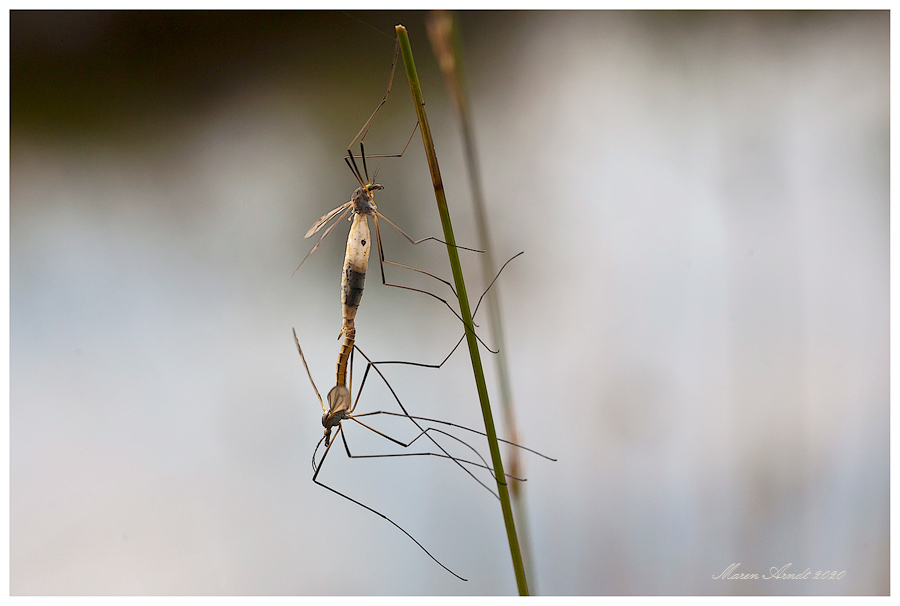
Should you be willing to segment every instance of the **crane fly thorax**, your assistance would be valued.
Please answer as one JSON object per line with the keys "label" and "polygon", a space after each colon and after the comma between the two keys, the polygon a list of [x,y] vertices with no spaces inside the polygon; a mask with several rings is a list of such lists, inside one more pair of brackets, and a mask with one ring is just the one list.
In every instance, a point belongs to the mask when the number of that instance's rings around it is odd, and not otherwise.
{"label": "crane fly thorax", "polygon": [[349,411],[351,404],[351,395],[347,387],[343,385],[337,385],[331,389],[327,396],[329,407],[328,411],[323,415],[323,426],[333,426],[338,424],[346,415]]}
{"label": "crane fly thorax", "polygon": [[374,201],[374,191],[384,189],[383,185],[375,183],[376,184],[369,184],[364,187],[358,187],[354,192],[351,198],[354,208],[354,213],[369,215],[374,214],[376,207]]}
{"label": "crane fly thorax", "polygon": [[349,414],[351,399],[351,395],[347,387],[343,385],[336,385],[328,394],[327,398],[329,405],[329,409],[323,415],[322,420],[322,424],[325,429],[324,438],[326,446],[330,443],[330,437],[333,428],[340,425],[340,422],[346,418]]}

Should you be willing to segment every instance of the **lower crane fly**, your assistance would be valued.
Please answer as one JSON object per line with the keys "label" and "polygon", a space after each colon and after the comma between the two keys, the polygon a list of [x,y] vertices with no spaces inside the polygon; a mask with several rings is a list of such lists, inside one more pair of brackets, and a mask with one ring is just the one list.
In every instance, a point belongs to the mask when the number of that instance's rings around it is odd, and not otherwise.
{"label": "lower crane fly", "polygon": [[[475,448],[455,435],[435,427],[424,427],[419,422],[439,424],[485,436],[482,432],[446,421],[425,417],[410,415],[378,365],[401,364],[430,368],[441,368],[463,341],[464,335],[440,364],[425,364],[416,362],[386,361],[373,362],[355,343],[355,329],[354,325],[355,307],[348,305],[348,301],[359,304],[367,259],[367,249],[358,255],[350,250],[360,244],[365,248],[365,242],[353,242],[354,229],[351,230],[344,276],[344,340],[338,357],[335,386],[328,392],[326,406],[316,386],[295,330],[293,332],[295,343],[302,362],[323,412],[322,421],[324,434],[317,444],[312,456],[313,482],[385,519],[402,532],[443,568],[461,580],[466,580],[439,561],[413,536],[390,518],[371,507],[319,481],[318,477],[326,458],[339,433],[348,458],[381,458],[411,456],[431,456],[451,460],[477,482],[497,498],[497,493],[475,475],[466,465],[487,470],[496,481],[493,469]],[[424,436],[439,452],[417,452],[371,455],[352,455],[342,425],[342,421],[353,421],[377,435],[404,448],[408,448]],[[370,372],[373,368],[388,388],[402,413],[381,410],[361,413],[355,412]],[[419,432],[408,442],[401,441],[372,427],[359,419],[378,415],[408,418]],[[431,434],[440,434],[468,448],[479,461],[472,461],[451,455]],[[357,351],[366,359],[367,365],[355,401],[352,394],[353,358]],[[484,297],[508,264],[519,254],[506,262],[482,295],[474,309],[474,317]],[[552,461],[556,460],[529,448],[501,439],[500,441],[538,455]],[[316,456],[323,443],[325,450],[317,463]],[[525,480],[506,473],[506,478],[521,481]]]}
{"label": "lower crane fly", "polygon": [[[294,340],[303,365],[323,412],[322,421],[324,434],[317,444],[312,456],[313,482],[386,520],[409,538],[434,561],[452,575],[463,581],[467,580],[446,566],[432,554],[409,532],[384,514],[322,482],[318,479],[325,460],[339,434],[348,458],[380,458],[414,456],[431,456],[451,460],[496,497],[496,493],[472,473],[466,466],[485,469],[493,476],[493,469],[476,449],[460,438],[444,430],[429,426],[423,427],[422,423],[440,424],[482,436],[486,433],[446,421],[409,414],[394,389],[377,365],[394,363],[430,366],[411,362],[374,362],[354,344],[353,349],[366,359],[367,365],[355,401],[352,396],[353,355],[351,351],[348,384],[337,383],[327,394],[328,407],[324,402],[317,388],[294,329]],[[365,455],[352,455],[341,422],[352,421],[379,436],[403,448],[408,448],[424,436],[441,452],[419,452]],[[380,376],[403,413],[382,410],[359,413],[355,412],[371,369]],[[379,415],[408,418],[419,431],[411,440],[405,442],[376,429],[359,419]],[[452,455],[431,434],[440,434],[458,442],[473,452],[480,462],[463,459]],[[528,451],[551,461],[556,460],[529,448],[501,439],[503,443]],[[316,456],[323,443],[325,449],[320,459],[316,462]],[[506,473],[506,478],[518,481],[525,480]]]}

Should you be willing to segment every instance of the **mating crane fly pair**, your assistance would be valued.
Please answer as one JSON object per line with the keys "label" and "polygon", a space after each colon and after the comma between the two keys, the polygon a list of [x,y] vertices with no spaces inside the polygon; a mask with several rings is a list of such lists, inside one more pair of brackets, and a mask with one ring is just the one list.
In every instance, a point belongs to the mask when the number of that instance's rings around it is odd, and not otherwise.
{"label": "mating crane fly pair", "polygon": [[[397,361],[372,361],[356,344],[355,318],[363,293],[371,245],[368,217],[373,219],[383,284],[426,294],[445,304],[462,323],[462,318],[448,301],[429,291],[387,282],[383,265],[388,264],[424,274],[445,284],[456,294],[451,283],[424,270],[385,260],[378,219],[384,220],[414,245],[430,240],[447,244],[432,236],[416,241],[378,211],[374,199],[374,192],[385,188],[369,177],[363,141],[373,120],[388,98],[399,52],[397,46],[387,90],[382,100],[348,148],[348,154],[344,159],[359,184],[348,201],[319,218],[305,234],[306,239],[313,236],[335,219],[300,263],[295,274],[312,254],[349,212],[351,224],[344,259],[342,279],[342,326],[338,338],[343,337],[337,361],[335,386],[327,393],[327,408],[315,384],[295,331],[294,340],[308,377],[323,410],[322,421],[324,432],[312,455],[313,479],[315,483],[381,517],[400,530],[440,566],[461,580],[466,581],[438,560],[413,536],[390,518],[359,501],[319,481],[318,477],[328,453],[340,434],[348,459],[414,456],[432,456],[450,460],[496,497],[497,493],[475,475],[469,467],[487,470],[495,480],[493,469],[476,449],[457,436],[441,429],[423,424],[439,424],[485,437],[485,433],[445,421],[410,414],[378,366],[390,364],[401,364],[430,368],[441,368],[465,338],[464,334],[443,361],[437,364]],[[352,455],[342,426],[342,421],[352,421],[398,446],[409,448],[421,438],[427,439],[439,452],[408,452],[392,454]],[[355,414],[356,409],[369,373],[373,368],[384,382],[402,413],[381,410]],[[379,415],[407,418],[419,432],[411,440],[404,442],[374,428],[359,419]],[[454,440],[471,451],[479,461],[472,461],[452,455],[435,438],[435,434]],[[368,363],[354,401],[352,395],[352,381],[354,352],[359,352]],[[351,149],[358,140],[360,148],[361,172]],[[556,460],[503,439],[499,441],[528,451],[550,460]],[[368,157],[401,157],[415,134],[417,123],[403,152],[397,155]],[[505,263],[488,287],[489,290],[508,263],[518,254]],[[474,309],[473,318],[487,291],[485,290]],[[324,443],[324,451],[317,464],[316,455]],[[520,481],[524,480],[506,474],[507,478]],[[483,251],[457,246],[477,253]],[[479,342],[493,352],[476,334]]]}

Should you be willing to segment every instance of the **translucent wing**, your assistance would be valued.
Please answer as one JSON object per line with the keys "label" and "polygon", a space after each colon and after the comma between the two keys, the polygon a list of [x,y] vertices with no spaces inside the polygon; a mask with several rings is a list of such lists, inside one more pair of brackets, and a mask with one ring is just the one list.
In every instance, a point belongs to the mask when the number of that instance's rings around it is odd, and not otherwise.
{"label": "translucent wing", "polygon": [[309,238],[320,230],[333,218],[352,204],[352,201],[349,201],[344,204],[330,211],[317,220],[311,227],[305,235],[304,238]]}
{"label": "translucent wing", "polygon": [[327,223],[329,219],[339,211],[343,210],[344,212],[340,215],[340,219],[332,224],[320,238],[313,248],[306,255],[292,275],[295,275],[300,269],[305,262],[317,249],[322,242],[330,233],[345,215],[351,210],[350,203],[348,203],[332,211],[322,218],[311,228],[310,232],[307,236],[311,235]]}

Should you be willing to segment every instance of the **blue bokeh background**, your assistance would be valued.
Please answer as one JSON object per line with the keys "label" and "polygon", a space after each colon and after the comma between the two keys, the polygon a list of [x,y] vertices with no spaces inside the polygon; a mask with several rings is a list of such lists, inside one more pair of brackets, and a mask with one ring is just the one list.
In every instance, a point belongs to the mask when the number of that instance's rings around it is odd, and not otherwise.
{"label": "blue bokeh background", "polygon": [[[486,12],[459,14],[474,123],[497,259],[525,250],[499,280],[521,440],[559,460],[525,459],[534,588],[542,594],[887,594],[889,587],[889,19],[888,12],[746,13]],[[319,408],[295,350],[290,327],[296,327],[320,390],[327,391],[338,348],[340,264],[346,230],[341,225],[294,279],[291,273],[312,244],[301,237],[316,218],[347,199],[355,183],[340,158],[383,93],[392,58],[394,23],[409,27],[458,240],[477,245],[457,119],[428,44],[423,13],[11,13],[10,313],[10,591],[16,594],[505,594],[516,590],[497,501],[452,466],[437,460],[350,461],[333,450],[322,479],[392,517],[469,582],[452,579],[389,524],[311,483],[310,453],[322,433]],[[461,334],[457,319],[430,298],[383,287],[373,265],[357,322],[360,346],[375,358],[438,362]],[[388,377],[409,409],[478,428],[481,423],[471,372],[461,351],[442,370],[391,369]],[[381,162],[379,209],[415,237],[441,234],[423,152],[416,138],[405,157]],[[401,149],[415,121],[408,86],[401,75],[366,141],[370,154]],[[445,253],[433,242],[415,247],[387,232],[384,246],[391,259],[449,276]],[[847,571],[840,581],[714,580],[733,562],[741,572],[768,574],[771,567]],[[374,410],[392,406],[387,390],[375,382],[359,406]],[[486,283],[476,256],[463,255],[473,293]],[[390,279],[439,291],[432,281],[394,269]],[[384,449],[357,429],[350,434],[360,452]]]}

